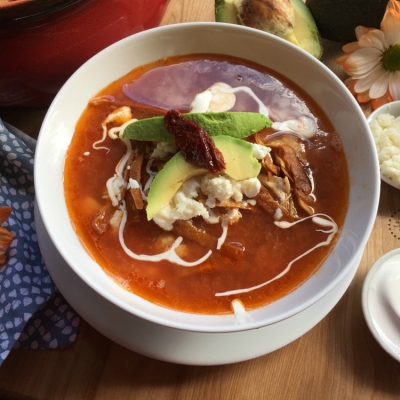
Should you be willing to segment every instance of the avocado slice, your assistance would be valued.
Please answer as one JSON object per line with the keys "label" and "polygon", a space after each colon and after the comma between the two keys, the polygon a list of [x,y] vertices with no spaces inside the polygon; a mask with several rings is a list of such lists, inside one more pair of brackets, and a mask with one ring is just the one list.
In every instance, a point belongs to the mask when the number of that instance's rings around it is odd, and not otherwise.
{"label": "avocado slice", "polygon": [[[288,4],[279,0],[262,0],[253,5],[251,0],[215,0],[215,16],[216,22],[222,22],[236,24],[240,24],[263,30],[281,37],[293,43],[318,59],[322,57],[322,45],[317,26],[309,9],[302,0],[290,0],[290,5],[292,10],[288,9]],[[290,14],[290,10],[294,16],[294,21]],[[244,9],[247,14],[244,17]],[[270,16],[274,14],[273,18]]]}
{"label": "avocado slice", "polygon": [[321,58],[323,52],[323,48],[321,42],[321,38],[317,26],[309,9],[302,0],[290,0],[295,14],[294,35],[298,41],[298,46],[303,49],[310,54],[319,59]]}
{"label": "avocado slice", "polygon": [[235,24],[240,24],[238,17],[238,11],[236,5],[234,4],[234,0],[215,0],[215,18],[216,22],[221,22]]}
{"label": "avocado slice", "polygon": [[[187,113],[183,115],[190,120],[200,125],[210,136],[225,135],[236,137],[240,139],[251,135],[265,128],[269,128],[272,124],[271,120],[264,115],[259,113],[249,112],[207,112],[205,113]],[[144,119],[133,122],[127,125],[124,130],[121,137],[127,139],[151,141],[159,141],[174,142],[174,137],[167,131],[163,116]]]}
{"label": "avocado slice", "polygon": [[[164,205],[169,202],[186,180],[199,175],[208,173],[208,170],[197,166],[191,163],[186,161],[182,152],[178,152],[166,163],[161,171],[156,176],[151,184],[148,196],[148,203],[146,208],[147,218],[149,221],[159,212]],[[258,176],[261,168],[261,164],[253,155],[253,146],[249,142],[227,136],[216,136],[213,139],[217,148],[222,152],[225,162],[226,168],[223,172],[234,180],[240,181]]]}

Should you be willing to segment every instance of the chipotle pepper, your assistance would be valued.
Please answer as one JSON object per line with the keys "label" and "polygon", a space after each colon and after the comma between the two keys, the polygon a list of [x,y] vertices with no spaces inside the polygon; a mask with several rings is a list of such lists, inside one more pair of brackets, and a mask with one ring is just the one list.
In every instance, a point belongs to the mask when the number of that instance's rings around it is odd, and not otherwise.
{"label": "chipotle pepper", "polygon": [[167,130],[174,138],[177,145],[184,155],[186,161],[191,162],[206,169],[212,173],[216,173],[225,169],[225,162],[222,154],[215,146],[214,142],[207,132],[198,124],[190,120],[176,110],[169,110],[165,115],[164,120]]}

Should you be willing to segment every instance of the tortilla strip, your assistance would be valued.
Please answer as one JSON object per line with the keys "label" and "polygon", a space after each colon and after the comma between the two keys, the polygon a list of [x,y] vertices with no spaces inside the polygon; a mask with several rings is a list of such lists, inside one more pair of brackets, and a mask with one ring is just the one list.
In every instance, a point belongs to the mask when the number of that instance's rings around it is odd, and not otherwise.
{"label": "tortilla strip", "polygon": [[262,164],[266,171],[271,173],[274,175],[279,175],[280,171],[279,167],[273,163],[273,162],[272,158],[270,154],[268,154],[263,158],[262,163]]}
{"label": "tortilla strip", "polygon": [[281,210],[283,215],[287,216],[288,214],[287,210],[280,206],[280,205],[272,196],[267,189],[263,186],[262,186],[260,190],[260,191],[256,197],[257,204],[271,215],[274,215],[277,209]]}
{"label": "tortilla strip", "polygon": [[[127,165],[127,169],[129,172],[129,179],[133,179],[140,184],[141,180],[141,172],[144,159],[145,151],[145,144],[141,142],[132,142],[132,151],[129,159]],[[131,186],[130,192],[132,196],[136,209],[140,210],[144,208],[144,204],[140,188],[132,188]]]}
{"label": "tortilla strip", "polygon": [[309,202],[311,201],[310,194],[312,189],[310,181],[301,163],[296,155],[295,151],[290,145],[285,145],[278,148],[278,155],[280,159],[284,162],[285,166],[285,175],[287,172],[289,178],[294,184],[294,191],[295,195],[305,203]]}
{"label": "tortilla strip", "polygon": [[231,199],[227,199],[225,200],[216,202],[216,207],[235,208],[240,209],[244,209],[249,210],[252,208],[250,204],[242,202],[243,201],[235,201]]}
{"label": "tortilla strip", "polygon": [[[197,227],[189,220],[176,220],[173,225],[173,231],[178,235],[194,241],[210,249],[214,249],[217,247],[218,239],[205,231]],[[220,251],[225,255],[235,259],[237,259],[244,254],[244,248],[228,243],[224,243],[221,247]]]}
{"label": "tortilla strip", "polygon": [[263,136],[258,134],[256,138],[257,143],[265,145],[272,148],[278,148],[287,145],[291,147],[295,151],[296,155],[303,163],[307,162],[305,155],[304,145],[300,139],[292,135],[286,134],[280,135],[276,137],[269,138],[269,136]]}

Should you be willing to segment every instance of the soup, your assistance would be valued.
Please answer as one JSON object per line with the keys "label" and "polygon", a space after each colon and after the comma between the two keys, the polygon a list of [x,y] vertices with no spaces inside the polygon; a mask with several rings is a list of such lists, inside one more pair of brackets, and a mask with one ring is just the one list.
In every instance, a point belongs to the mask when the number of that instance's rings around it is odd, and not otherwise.
{"label": "soup", "polygon": [[[92,99],[79,120],[65,160],[64,181],[66,204],[75,230],[86,249],[110,277],[127,290],[161,306],[192,313],[216,314],[260,307],[290,293],[316,272],[333,248],[346,216],[349,186],[346,163],[340,139],[325,115],[314,101],[291,81],[261,66],[231,57],[203,54],[167,58],[136,69],[108,86]],[[244,148],[252,148],[251,162],[257,161],[259,170],[256,175],[238,181],[232,178],[232,174],[243,174],[249,160],[231,161],[227,152],[222,151],[225,161],[233,165],[214,173],[186,161],[202,171],[187,177],[167,199],[159,200],[172,186],[162,182],[167,167],[180,153],[172,134],[168,140],[155,140],[158,132],[143,138],[125,139],[125,133],[140,122],[165,121],[175,114],[187,123],[187,118],[195,114],[209,116],[241,114],[245,117],[259,113],[272,122],[271,126],[241,138],[228,140],[245,142]],[[152,200],[160,203],[149,219],[149,207]],[[207,132],[217,145],[222,142],[211,130]],[[231,129],[240,133],[242,125],[238,124]],[[156,194],[156,180],[161,188]]]}

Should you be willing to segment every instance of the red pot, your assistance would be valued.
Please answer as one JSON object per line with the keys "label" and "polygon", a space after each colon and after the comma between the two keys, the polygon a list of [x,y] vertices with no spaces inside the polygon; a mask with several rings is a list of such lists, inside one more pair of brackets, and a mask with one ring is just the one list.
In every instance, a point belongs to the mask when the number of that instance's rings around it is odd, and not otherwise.
{"label": "red pot", "polygon": [[[159,25],[169,0],[16,0],[0,8],[0,106],[40,106],[49,104],[57,92],[72,73],[88,59],[109,45],[127,36]],[[39,2],[42,6],[37,8]]]}

